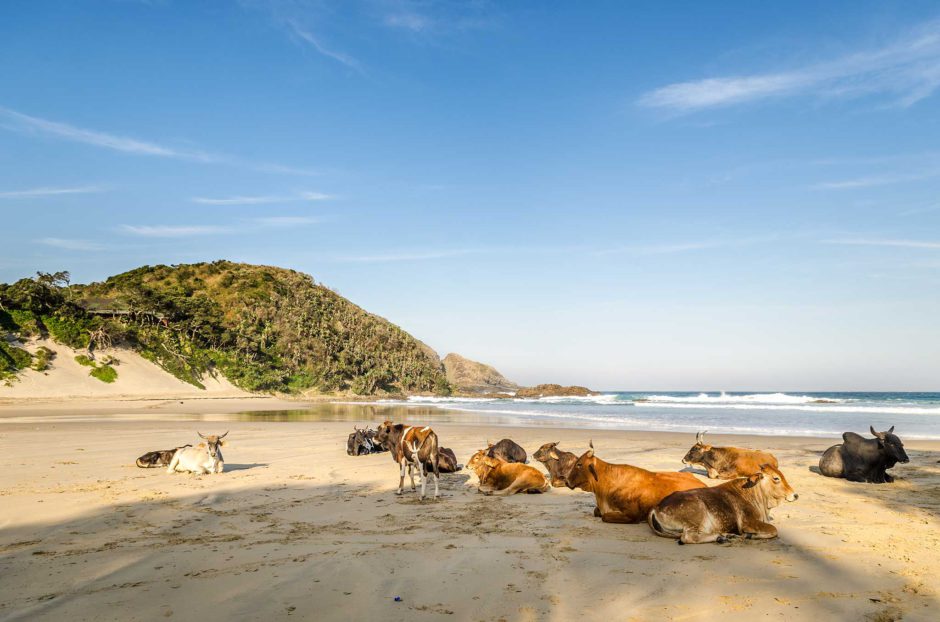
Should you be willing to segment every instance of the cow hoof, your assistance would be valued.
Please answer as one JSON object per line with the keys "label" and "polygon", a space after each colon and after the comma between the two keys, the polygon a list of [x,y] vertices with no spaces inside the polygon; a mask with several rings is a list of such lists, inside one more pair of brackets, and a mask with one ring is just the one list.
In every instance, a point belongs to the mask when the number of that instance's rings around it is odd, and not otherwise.
{"label": "cow hoof", "polygon": [[677,543],[678,545],[682,545],[686,544],[680,539],[677,539]]}
{"label": "cow hoof", "polygon": [[724,544],[728,542],[727,538],[723,536],[718,536],[720,537],[716,538],[716,543],[720,544]]}
{"label": "cow hoof", "polygon": [[599,507],[595,507],[593,513],[594,516],[597,517],[601,517],[602,515],[600,509],[599,511]]}

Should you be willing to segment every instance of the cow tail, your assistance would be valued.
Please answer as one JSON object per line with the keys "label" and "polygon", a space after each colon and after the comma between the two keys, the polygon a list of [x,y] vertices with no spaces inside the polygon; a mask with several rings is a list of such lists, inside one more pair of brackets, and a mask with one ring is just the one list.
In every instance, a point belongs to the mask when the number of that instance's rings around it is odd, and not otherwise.
{"label": "cow tail", "polygon": [[439,470],[439,451],[438,438],[435,432],[431,432],[425,441],[429,443],[428,451],[429,449],[429,459],[431,463],[435,477],[439,479],[440,475]]}
{"label": "cow tail", "polygon": [[145,464],[142,464],[141,460],[139,457],[136,461],[136,466],[140,468],[149,468],[149,466]]}
{"label": "cow tail", "polygon": [[648,524],[657,536],[673,538],[677,535],[668,532],[663,528],[656,516],[656,510],[655,508],[648,514]]}

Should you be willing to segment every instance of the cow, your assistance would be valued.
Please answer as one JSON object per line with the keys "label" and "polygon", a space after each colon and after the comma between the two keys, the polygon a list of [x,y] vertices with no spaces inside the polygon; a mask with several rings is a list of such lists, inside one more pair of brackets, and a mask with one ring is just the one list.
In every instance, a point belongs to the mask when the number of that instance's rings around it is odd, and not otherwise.
{"label": "cow", "polygon": [[747,477],[737,478],[713,487],[674,492],[666,497],[649,512],[648,522],[652,530],[659,536],[676,538],[679,544],[691,544],[713,542],[723,543],[729,538],[739,536],[750,538],[770,539],[776,537],[778,532],[775,526],[769,523],[769,510],[778,506],[784,500],[791,502],[799,498],[781,472],[770,464],[760,465],[758,471]]}
{"label": "cow", "polygon": [[181,448],[175,452],[167,468],[167,473],[174,473],[178,471],[205,474],[211,473],[220,474],[224,469],[224,461],[221,448],[224,444],[223,440],[229,431],[220,436],[212,435],[206,436],[201,433],[196,433],[206,442],[200,443],[194,447]]}
{"label": "cow", "polygon": [[438,468],[440,473],[454,473],[462,470],[463,465],[458,463],[455,452],[452,449],[443,447],[439,448],[438,457]]}
{"label": "cow", "polygon": [[414,469],[418,470],[421,481],[421,499],[425,498],[426,481],[428,473],[427,464],[431,467],[430,471],[434,474],[435,498],[439,497],[439,481],[440,477],[438,437],[430,427],[417,428],[386,421],[377,429],[376,440],[391,452],[392,459],[400,465],[400,482],[397,494],[402,495],[406,466],[411,480],[412,491],[415,491]]}
{"label": "cow", "polygon": [[597,504],[593,514],[608,523],[637,523],[646,520],[650,510],[664,498],[674,492],[706,487],[693,474],[685,472],[655,472],[629,465],[607,463],[594,455],[594,447],[591,441],[589,450],[579,457],[565,476],[565,484],[572,489],[578,488],[594,493]]}
{"label": "cow", "polygon": [[156,468],[167,467],[176,451],[183,448],[192,447],[191,443],[186,445],[169,450],[160,450],[148,452],[141,456],[135,461],[138,468]]}
{"label": "cow", "polygon": [[549,472],[551,485],[554,487],[561,487],[565,486],[565,481],[564,476],[577,460],[577,456],[573,453],[559,450],[557,448],[558,442],[543,444],[532,456],[544,465]]}
{"label": "cow", "polygon": [[376,431],[366,428],[360,429],[354,426],[354,432],[349,435],[347,442],[347,454],[354,456],[365,455],[382,452],[387,450],[375,440]]}
{"label": "cow", "polygon": [[909,459],[899,438],[893,433],[894,426],[884,432],[877,432],[870,425],[870,432],[875,438],[867,439],[853,432],[845,432],[842,437],[844,442],[831,447],[824,452],[819,463],[820,473],[826,476],[844,478],[850,481],[873,483],[891,483],[895,479],[885,471],[899,463],[908,463]]}
{"label": "cow", "polygon": [[494,444],[487,442],[488,446],[486,450],[486,455],[492,458],[496,458],[511,463],[528,463],[526,451],[519,445],[510,439],[505,438]]}
{"label": "cow", "polygon": [[778,462],[775,456],[767,452],[733,447],[714,447],[704,443],[704,436],[706,432],[699,432],[696,436],[696,442],[686,454],[682,461],[685,465],[694,466],[701,466],[706,469],[708,477],[714,479],[729,479],[739,477],[746,477],[758,471],[762,464],[769,464],[775,468],[779,468]]}
{"label": "cow", "polygon": [[535,468],[526,464],[507,462],[503,460],[486,455],[486,450],[479,450],[469,460],[467,466],[475,472],[479,481],[478,491],[486,495],[506,496],[518,493],[542,493],[550,490],[550,485],[545,476]]}

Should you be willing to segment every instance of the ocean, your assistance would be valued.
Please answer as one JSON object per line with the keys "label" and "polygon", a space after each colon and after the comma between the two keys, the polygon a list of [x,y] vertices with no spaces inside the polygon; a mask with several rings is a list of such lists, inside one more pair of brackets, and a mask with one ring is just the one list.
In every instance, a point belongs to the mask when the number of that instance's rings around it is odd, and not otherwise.
{"label": "ocean", "polygon": [[869,425],[880,431],[895,426],[895,432],[903,439],[940,439],[940,393],[893,393],[837,392],[829,393],[663,392],[619,391],[583,398],[500,399],[476,398],[412,397],[405,401],[383,400],[379,404],[414,409],[436,409],[474,414],[473,420],[485,420],[492,417],[494,423],[551,425],[611,429],[691,432],[706,431],[718,433],[839,437],[845,430],[868,434]]}

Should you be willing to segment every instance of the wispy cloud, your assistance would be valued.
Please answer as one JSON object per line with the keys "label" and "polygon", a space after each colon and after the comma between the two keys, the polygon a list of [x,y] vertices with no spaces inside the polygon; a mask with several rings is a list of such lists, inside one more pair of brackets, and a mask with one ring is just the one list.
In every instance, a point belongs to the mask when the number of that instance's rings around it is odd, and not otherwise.
{"label": "wispy cloud", "polygon": [[768,240],[767,235],[759,238],[744,238],[736,240],[706,240],[646,245],[627,245],[611,248],[597,250],[592,253],[598,256],[620,254],[649,255],[660,255],[686,253],[732,246],[742,246]]}
{"label": "wispy cloud", "polygon": [[886,247],[894,247],[916,249],[940,249],[940,242],[936,241],[911,240],[907,239],[888,239],[866,238],[845,238],[841,239],[833,239],[821,240],[825,244]]}
{"label": "wispy cloud", "polygon": [[271,204],[291,202],[312,201],[322,201],[332,199],[332,195],[316,192],[303,192],[292,195],[270,195],[248,196],[238,196],[219,198],[197,197],[192,197],[191,201],[195,203],[213,205],[248,205]]}
{"label": "wispy cloud", "polygon": [[920,181],[940,176],[940,170],[933,170],[914,173],[899,173],[875,175],[851,179],[819,183],[814,185],[813,188],[824,189],[847,189],[862,188]]}
{"label": "wispy cloud", "polygon": [[102,244],[82,239],[69,239],[50,237],[45,237],[36,241],[47,246],[68,250],[81,251],[97,251],[104,250],[106,247]]}
{"label": "wispy cloud", "polygon": [[250,219],[250,222],[263,226],[272,227],[279,227],[300,226],[304,225],[315,224],[320,221],[316,218],[305,216],[269,216]]}
{"label": "wispy cloud", "polygon": [[750,75],[718,77],[675,83],[644,93],[637,102],[642,106],[684,112],[800,94],[847,98],[875,94],[890,95],[895,105],[909,106],[933,94],[940,85],[940,19],[924,24],[893,44],[786,71]]}
{"label": "wispy cloud", "polygon": [[451,250],[435,250],[423,252],[410,252],[406,251],[384,254],[335,257],[335,261],[347,263],[384,263],[425,261],[443,259],[475,254],[494,252],[493,249],[455,249]]}
{"label": "wispy cloud", "polygon": [[41,118],[25,114],[6,108],[0,107],[0,128],[27,134],[37,134],[134,155],[160,157],[209,164],[221,164],[246,168],[266,172],[299,175],[318,175],[319,171],[261,162],[250,162],[228,155],[188,149],[181,149],[143,140],[82,128],[65,123]]}
{"label": "wispy cloud", "polygon": [[322,43],[311,31],[303,27],[296,21],[292,19],[287,19],[285,24],[291,34],[302,41],[308,44],[321,55],[325,56],[361,73],[363,67],[359,61],[346,53],[329,48]]}
{"label": "wispy cloud", "polygon": [[218,226],[186,225],[126,225],[120,225],[119,230],[125,233],[142,237],[163,238],[177,238],[230,233],[234,230],[230,227]]}
{"label": "wispy cloud", "polygon": [[63,188],[49,187],[44,187],[25,190],[0,192],[0,199],[40,198],[43,197],[104,192],[106,189],[99,186],[83,186],[81,187],[67,187]]}

